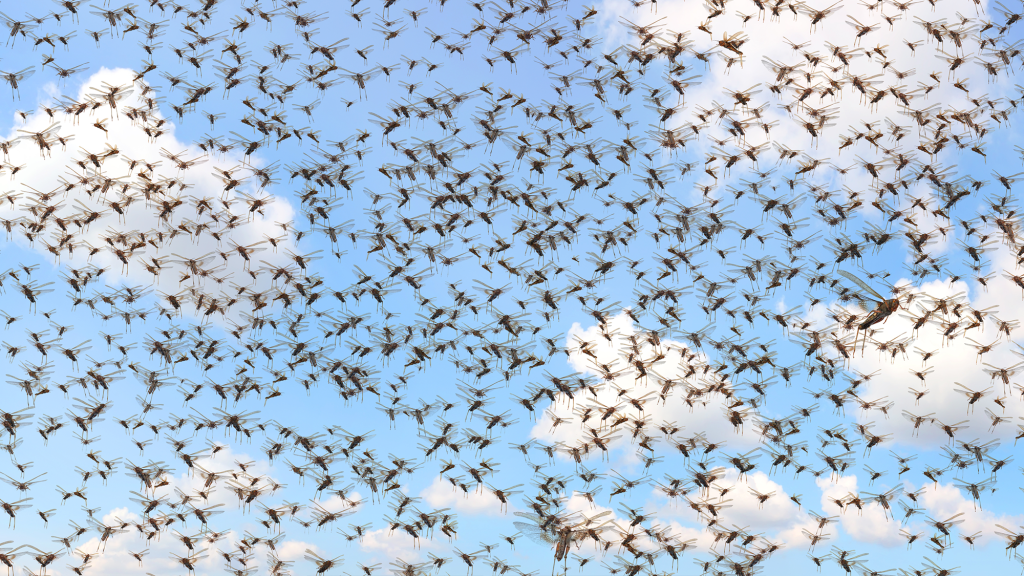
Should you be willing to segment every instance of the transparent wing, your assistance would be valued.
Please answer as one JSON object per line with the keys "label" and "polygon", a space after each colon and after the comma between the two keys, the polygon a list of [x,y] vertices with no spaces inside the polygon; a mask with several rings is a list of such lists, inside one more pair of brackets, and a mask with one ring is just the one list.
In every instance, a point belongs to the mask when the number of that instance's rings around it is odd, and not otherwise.
{"label": "transparent wing", "polygon": [[885,298],[872,289],[869,285],[859,278],[852,274],[841,269],[838,273],[856,284],[861,288],[876,298],[881,302],[887,300]]}
{"label": "transparent wing", "polygon": [[539,527],[532,524],[521,522],[513,522],[514,526],[528,538],[533,541],[539,544],[547,544],[552,545],[556,544],[558,540],[551,532],[543,530]]}

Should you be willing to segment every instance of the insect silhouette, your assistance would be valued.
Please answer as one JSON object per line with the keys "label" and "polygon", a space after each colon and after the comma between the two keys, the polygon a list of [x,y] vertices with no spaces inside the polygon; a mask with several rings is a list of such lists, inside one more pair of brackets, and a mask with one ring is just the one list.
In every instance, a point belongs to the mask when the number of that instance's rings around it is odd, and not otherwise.
{"label": "insect silhouette", "polygon": [[[896,298],[887,299],[875,292],[869,285],[859,278],[844,270],[840,270],[839,274],[853,282],[863,290],[876,299],[872,302],[875,307],[869,311],[867,317],[857,324],[857,332],[854,342],[854,351],[856,351],[856,343],[860,331],[866,331],[877,324],[887,322],[890,315],[901,308],[900,299]],[[861,347],[862,351],[866,345],[866,336],[864,343]]]}
{"label": "insect silhouette", "polygon": [[611,513],[609,510],[598,514],[593,517],[578,520],[571,515],[545,518],[532,514],[517,511],[516,515],[530,520],[530,522],[514,522],[515,527],[526,537],[538,543],[551,545],[554,549],[554,556],[552,566],[552,574],[558,561],[567,562],[569,553],[572,545],[579,546],[582,542],[605,529],[612,519],[595,524],[596,520]]}
{"label": "insect silhouette", "polygon": [[[951,574],[985,548],[983,523],[1006,508],[1015,478],[1010,438],[1024,439],[1019,307],[1024,294],[1021,174],[1004,167],[1024,158],[1013,126],[1024,92],[1010,80],[1022,61],[1021,8],[999,4],[901,1],[836,4],[754,0],[747,7],[720,0],[672,8],[647,0],[533,0],[352,3],[339,11],[302,0],[230,3],[219,0],[152,0],[146,5],[55,0],[49,11],[0,13],[2,77],[19,106],[0,140],[0,323],[8,394],[0,394],[0,502],[15,540],[0,544],[0,561],[9,571],[33,573],[166,570],[206,573],[219,563],[232,575],[436,573],[540,574],[551,551],[553,572],[669,575],[690,560],[704,573],[741,575],[824,566],[849,574]],[[819,553],[855,515],[905,537],[909,550],[881,570],[875,541]],[[1016,552],[1019,532],[1000,520],[998,539]],[[809,555],[788,551],[783,534],[808,538]]]}

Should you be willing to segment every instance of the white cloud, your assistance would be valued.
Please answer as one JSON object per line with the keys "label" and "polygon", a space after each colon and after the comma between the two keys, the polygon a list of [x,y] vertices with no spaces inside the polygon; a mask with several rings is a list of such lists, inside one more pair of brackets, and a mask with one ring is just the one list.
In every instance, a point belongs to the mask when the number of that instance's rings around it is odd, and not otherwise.
{"label": "white cloud", "polygon": [[[368,531],[359,542],[360,549],[370,553],[369,562],[378,561],[396,561],[400,559],[410,562],[415,562],[421,558],[423,549],[433,549],[435,545],[432,540],[422,537],[415,541],[411,535],[401,530],[396,530],[392,532],[387,528]],[[444,537],[436,531],[435,536]]]}
{"label": "white cloud", "polygon": [[[720,393],[706,394],[683,401],[688,387],[698,388],[707,385],[699,381],[707,357],[699,352],[694,356],[684,342],[662,339],[657,350],[648,342],[643,331],[635,327],[626,313],[621,313],[607,320],[607,331],[612,337],[606,338],[598,324],[584,328],[576,322],[568,332],[566,343],[569,354],[567,362],[575,372],[598,378],[601,372],[597,365],[606,365],[623,372],[604,384],[595,397],[588,391],[576,391],[574,403],[562,394],[549,407],[556,417],[569,420],[553,428],[550,414],[538,419],[531,432],[531,437],[572,447],[590,439],[586,426],[608,433],[611,420],[622,414],[631,418],[641,415],[635,407],[625,403],[626,398],[638,399],[650,394],[643,406],[643,416],[650,418],[647,435],[654,436],[656,427],[664,421],[674,421],[681,427],[680,438],[700,433],[711,442],[728,441],[731,447],[755,446],[758,434],[742,434],[726,419],[727,398]],[[647,376],[641,375],[623,350],[630,345],[630,337],[637,337],[641,359],[648,362],[663,352],[664,358],[646,368]],[[626,422],[611,435],[622,437],[610,447],[617,449],[629,446],[627,439],[631,437],[632,425]],[[580,417],[572,411],[589,406],[595,410],[585,426],[580,426]],[[610,407],[618,404],[622,407],[611,419],[602,422],[601,406]],[[676,382],[667,402],[658,397],[666,380]],[[623,461],[635,466],[641,461],[626,453]],[[747,419],[746,430],[753,428],[755,409]],[[587,353],[582,351],[580,343],[588,343]],[[691,365],[699,369],[694,374],[688,373]],[[591,457],[600,451],[591,446]],[[690,358],[682,361],[684,353]]]}
{"label": "white cloud", "polygon": [[[982,532],[982,545],[991,536],[997,523],[1015,531],[1019,525],[1024,524],[1024,515],[1014,515],[998,514],[989,510],[976,510],[973,500],[965,497],[963,492],[951,483],[927,484],[926,489],[920,499],[926,508],[930,517],[941,522],[960,513],[963,521],[957,528],[960,534],[969,535]],[[981,502],[983,507],[987,501],[996,508],[1000,496],[985,489]]]}
{"label": "white cloud", "polygon": [[[98,538],[94,537],[80,544],[78,548],[87,552],[102,549],[102,554],[95,555],[90,561],[89,571],[110,576],[137,576],[141,573],[148,572],[156,574],[178,573],[186,568],[173,556],[188,557],[186,548],[180,541],[166,535],[162,538],[153,540],[147,543],[133,530],[129,533],[115,536],[103,546]],[[223,557],[218,554],[216,545],[212,546],[204,542],[196,548],[205,551],[206,557],[195,562],[196,576],[207,576],[222,572]],[[138,561],[129,555],[129,551],[140,552],[148,549],[148,553],[143,559],[143,567],[139,568]],[[224,538],[229,542],[234,538],[232,533]]]}
{"label": "white cloud", "polygon": [[[90,210],[109,214],[85,228],[70,227],[76,248],[72,256],[66,251],[60,252],[60,264],[79,270],[89,262],[120,272],[124,266],[103,239],[114,228],[127,232],[138,231],[157,242],[156,230],[163,231],[166,239],[156,248],[148,243],[135,251],[127,268],[127,277],[113,273],[100,276],[105,280],[152,286],[156,298],[158,290],[171,295],[193,286],[213,295],[223,290],[235,294],[228,281],[251,287],[255,291],[267,290],[273,285],[265,272],[255,282],[246,271],[241,257],[234,253],[226,262],[219,256],[203,267],[225,266],[200,283],[194,278],[181,282],[184,266],[167,261],[156,283],[152,274],[145,269],[142,259],[151,265],[151,259],[177,254],[185,258],[197,258],[213,250],[230,252],[232,241],[244,246],[282,235],[283,229],[274,223],[291,221],[296,215],[286,198],[270,196],[273,201],[264,209],[266,215],[250,214],[241,192],[258,195],[255,177],[226,195],[214,168],[240,167],[243,158],[236,150],[225,157],[207,157],[208,161],[187,170],[180,170],[161,153],[162,148],[189,161],[207,156],[196,145],[177,140],[173,122],[167,121],[161,128],[166,133],[153,142],[141,129],[141,124],[125,114],[126,107],[146,108],[139,89],[122,101],[118,115],[111,114],[106,106],[74,123],[71,118],[61,120],[58,135],[71,139],[65,148],[55,143],[43,158],[34,142],[28,140],[10,151],[10,163],[26,165],[16,180],[41,191],[62,190],[67,182],[79,183],[53,216],[68,219],[80,212],[79,203]],[[149,174],[149,183],[177,179],[188,184],[186,191],[176,186],[165,196],[155,195],[148,201],[138,189],[127,190],[137,199],[125,208],[124,217],[116,215],[110,203],[123,201],[121,185],[128,182],[137,187],[148,185],[140,176],[145,168],[136,166],[129,177],[129,166],[121,157],[161,164]],[[87,79],[76,98],[82,102],[104,82],[114,86],[132,86],[132,70],[102,68]],[[299,251],[290,237],[281,241],[280,249],[253,254],[252,271],[259,271],[261,260],[287,266],[286,248]],[[44,111],[37,111],[7,135],[8,140],[25,134],[14,130],[40,132],[54,123]],[[57,244],[48,234],[41,234],[31,243],[19,232],[12,241],[54,260],[44,243]],[[23,192],[14,206],[5,201],[0,208],[0,217],[10,219],[21,217],[30,198]],[[209,216],[225,209],[220,199],[232,202],[230,210],[241,217],[241,226],[226,230],[224,213],[217,224]],[[192,231],[199,222],[223,235],[220,244],[208,234],[194,238],[177,227],[182,224]],[[99,183],[97,176],[118,179],[106,193],[85,194],[85,189]],[[160,201],[180,198],[183,202],[166,220],[160,219]],[[212,198],[211,210],[200,217],[188,196]],[[116,143],[118,154],[105,159],[98,167],[87,159],[87,154],[105,155]],[[183,313],[204,317],[193,305],[183,307]],[[107,134],[92,125],[100,119],[106,120]],[[86,244],[101,250],[90,260]],[[149,119],[165,119],[157,110],[149,112]],[[211,276],[229,278],[220,286]],[[246,160],[259,168],[258,155]],[[86,297],[94,291],[92,284],[83,292]],[[173,238],[168,237],[173,228],[180,233]],[[169,309],[170,305],[163,299],[159,305]],[[85,177],[91,178],[90,184],[82,184]],[[76,163],[85,160],[85,169]],[[234,173],[248,174],[243,168]],[[221,321],[219,313],[211,319]]]}
{"label": "white cloud", "polygon": [[446,480],[435,477],[431,484],[421,491],[420,495],[427,504],[436,509],[449,508],[465,514],[492,516],[503,516],[515,511],[515,506],[510,502],[506,511],[500,509],[500,502],[485,486],[481,486],[477,489],[465,494],[461,489],[453,486]]}
{"label": "white cloud", "polygon": [[[955,434],[956,440],[1011,440],[1017,431],[1013,422],[1024,415],[1024,404],[1016,387],[1020,372],[1011,377],[1009,388],[986,372],[987,364],[997,367],[1009,367],[1019,362],[1021,358],[1013,353],[1016,347],[999,334],[993,316],[1008,322],[1021,322],[1024,318],[1019,289],[1006,278],[992,279],[988,292],[978,289],[977,283],[935,281],[922,284],[913,291],[918,295],[908,310],[892,315],[873,337],[878,342],[914,337],[905,355],[879,354],[871,344],[851,362],[851,368],[865,374],[878,373],[858,389],[857,394],[864,399],[884,398],[894,403],[889,418],[878,418],[876,412],[858,413],[860,422],[874,421],[872,432],[878,436],[890,434],[902,444],[934,448],[950,444],[950,439],[935,423],[924,424],[915,435],[911,422],[901,415],[904,411],[949,425],[960,423],[964,428]],[[933,300],[954,297],[963,304],[961,315],[934,313],[931,322],[915,332],[912,317],[920,317],[925,307],[934,308]],[[1012,269],[1014,257],[1002,246],[993,256],[992,270]],[[982,326],[963,332],[973,319],[970,310],[986,310],[990,313]],[[961,383],[976,391],[989,392],[971,407],[967,396],[954,383]],[[943,330],[955,322],[960,322],[953,338],[943,337]],[[1008,420],[992,428],[992,419],[985,409]],[[932,368],[924,383],[911,373]],[[925,366],[916,350],[934,353]],[[992,349],[979,358],[978,346],[993,345]],[[926,393],[919,400],[911,392],[911,388]],[[1006,408],[995,404],[999,397]],[[1020,338],[1019,331],[1012,336]]]}
{"label": "white cloud", "polygon": [[136,522],[142,519],[137,514],[131,511],[126,507],[120,507],[112,510],[101,518],[101,522],[106,525],[115,525],[120,522]]}
{"label": "white cloud", "polygon": [[565,501],[565,509],[570,512],[579,513],[588,517],[592,517],[598,514],[609,512],[612,513],[601,519],[610,518],[616,521],[621,520],[616,513],[612,509],[590,501],[584,495],[577,491],[573,491],[572,495]]}
{"label": "white cloud", "polygon": [[[890,28],[884,23],[862,41],[863,50],[882,49],[888,65],[883,69],[881,55],[860,53],[845,66],[833,55],[829,42],[849,52],[854,48],[855,36],[847,21],[850,14],[875,23],[878,14],[867,13],[859,3],[839,3],[825,19],[812,26],[808,14],[791,17],[788,7],[777,5],[784,13],[781,18],[773,18],[770,10],[759,11],[756,6],[727,11],[706,22],[711,34],[691,29],[689,51],[679,61],[687,65],[680,78],[700,73],[700,84],[686,89],[685,100],[687,108],[721,109],[733,112],[732,118],[747,118],[746,109],[765,105],[760,114],[765,123],[777,122],[768,135],[754,122],[745,129],[746,145],[770,144],[767,151],[758,154],[760,168],[779,159],[770,143],[783,143],[803,154],[793,162],[805,162],[810,156],[824,163],[803,177],[809,182],[825,184],[827,189],[838,189],[838,181],[862,192],[860,214],[882,224],[881,214],[869,204],[883,182],[895,183],[911,174],[912,166],[897,173],[892,163],[881,170],[877,181],[858,163],[857,156],[876,163],[883,158],[882,147],[927,159],[916,151],[932,132],[920,130],[903,105],[888,89],[893,87],[909,97],[909,108],[919,110],[935,105],[971,110],[976,106],[950,81],[934,82],[928,75],[939,49],[946,49],[928,36],[911,9]],[[637,35],[621,24],[623,20],[664,34],[686,30],[677,23],[703,20],[708,14],[683,0],[663,0],[656,2],[657,9],[633,8],[630,2],[603,0],[596,23],[607,45],[638,44]],[[697,159],[712,151],[712,137],[732,140],[723,149],[740,154],[740,161],[731,171],[733,179],[743,176],[750,163],[729,133],[727,123],[713,117],[686,150]],[[747,35],[742,62],[729,69],[721,56],[738,56],[717,46],[723,35],[739,32]],[[954,3],[935,3],[925,12],[927,21],[957,23],[962,7]],[[873,91],[887,92],[880,102],[869,105],[846,75],[868,78],[880,73]],[[789,66],[801,66],[777,95],[768,88],[779,83],[776,72],[764,64],[767,59]],[[810,108],[825,112],[835,127],[826,129],[819,138],[813,138],[802,122],[815,121]],[[1010,74],[1003,74],[997,82],[985,86],[990,98],[1015,95]],[[868,133],[868,124],[885,134],[875,147],[862,137],[843,149],[841,136]],[[759,91],[744,108],[723,92],[750,88]],[[722,188],[729,182],[719,153],[717,181],[703,176],[698,182]],[[907,129],[900,141],[891,137],[886,117]],[[910,203],[885,192],[885,201],[895,208],[908,208]],[[923,214],[916,219],[919,231],[931,230],[935,220]],[[823,92],[830,80],[843,83],[842,90],[830,95]],[[789,107],[804,88],[815,88],[802,104]],[[709,58],[709,66],[691,56],[714,50],[720,54]],[[936,256],[949,248],[954,235],[935,244]],[[690,114],[681,115],[674,126],[700,122]],[[843,168],[856,167],[842,177],[826,166],[831,163]],[[951,142],[939,160],[961,154]],[[918,83],[934,86],[929,93],[911,94]],[[914,49],[892,39],[924,40]],[[761,22],[744,24],[740,13],[748,13]],[[804,53],[818,56],[821,62],[811,68]],[[916,64],[916,74],[900,79],[895,71],[906,72]],[[935,202],[934,194],[926,190],[918,194]],[[693,188],[689,197],[699,200],[701,193]],[[796,51],[783,37],[801,47]],[[971,96],[976,98],[977,86],[972,86]],[[965,71],[963,78],[977,78]],[[813,72],[809,81],[802,73]]]}
{"label": "white cloud", "polygon": [[[856,540],[880,545],[886,547],[893,547],[902,543],[899,537],[900,522],[886,516],[885,510],[876,502],[869,502],[870,497],[858,491],[858,479],[856,475],[846,475],[834,481],[826,478],[817,478],[816,483],[821,491],[821,507],[825,516],[839,516],[840,529]],[[864,503],[862,511],[851,505],[840,511],[835,504],[835,500],[848,498],[851,494],[859,496]]]}
{"label": "white cloud", "polygon": [[[177,490],[193,497],[191,502],[201,508],[218,506],[217,510],[224,513],[240,509],[240,500],[227,483],[235,478],[229,474],[221,476],[210,490],[205,487],[205,481],[200,471],[196,469],[194,473],[185,472],[168,478],[169,484],[161,489],[159,495],[168,497],[172,502],[179,499]],[[241,473],[234,461],[253,463],[247,467],[246,473],[251,478],[262,478],[257,487],[267,487],[272,481],[281,484],[273,475],[274,469],[267,459],[252,459],[248,454],[236,452],[229,445],[218,452],[213,458],[203,458],[196,462],[210,472],[219,472],[230,470]],[[208,491],[209,499],[205,501],[197,497],[198,491]],[[258,518],[265,519],[259,508],[252,506]]]}
{"label": "white cloud", "polygon": [[[789,498],[793,495],[761,471],[746,474],[741,480],[738,470],[730,467],[715,485],[729,490],[724,496],[717,497],[721,491],[712,490],[712,501],[721,503],[726,506],[721,510],[717,525],[725,529],[740,527],[749,533],[758,533],[775,543],[790,547],[806,545],[807,539],[801,534],[801,529],[815,527],[808,513]],[[665,506],[664,495],[657,489],[652,492],[653,504],[648,509],[657,510],[658,518],[683,518],[691,522],[695,519],[693,511],[685,502],[678,506]],[[714,543],[713,534],[707,530],[699,531],[692,527],[688,528],[672,519],[672,525],[679,524],[684,530],[679,531],[684,540],[697,537],[699,546],[707,548]],[[762,503],[754,491],[770,497]],[[691,500],[698,501],[691,493]]]}
{"label": "white cloud", "polygon": [[284,561],[302,561],[307,549],[312,551],[322,557],[326,557],[324,550],[317,545],[302,541],[296,540],[287,540],[276,546],[277,550],[277,556]]}
{"label": "white cloud", "polygon": [[[744,480],[739,480],[737,469],[729,469],[724,480],[718,483],[724,486],[734,486],[726,497],[731,498],[732,508],[725,511],[728,520],[741,526],[756,526],[758,530],[787,529],[795,522],[799,522],[808,516],[791,499],[784,487],[771,479],[763,472],[759,471],[746,474]],[[752,490],[765,495],[775,493],[762,504]]]}

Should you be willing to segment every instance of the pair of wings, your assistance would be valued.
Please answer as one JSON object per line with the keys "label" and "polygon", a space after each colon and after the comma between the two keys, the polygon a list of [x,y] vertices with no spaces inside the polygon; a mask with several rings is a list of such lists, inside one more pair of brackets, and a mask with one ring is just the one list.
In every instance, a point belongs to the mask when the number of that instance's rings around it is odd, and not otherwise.
{"label": "pair of wings", "polygon": [[558,535],[550,530],[543,530],[538,526],[530,523],[522,522],[513,522],[514,526],[525,536],[532,541],[539,544],[557,545],[559,539]]}
{"label": "pair of wings", "polygon": [[858,286],[863,290],[877,299],[878,303],[884,302],[888,299],[882,296],[874,290],[865,282],[856,276],[844,270],[840,270],[838,273]]}
{"label": "pair of wings", "polygon": [[[514,526],[528,538],[539,544],[556,545],[565,534],[559,531],[566,526],[553,521],[549,529],[541,529],[545,519],[535,515],[523,512],[515,512],[516,515],[533,520],[533,522],[513,522]],[[595,516],[571,526],[572,530],[569,537],[570,541],[584,540],[588,535],[587,529],[582,529],[597,518],[607,515],[611,511],[605,511]]]}

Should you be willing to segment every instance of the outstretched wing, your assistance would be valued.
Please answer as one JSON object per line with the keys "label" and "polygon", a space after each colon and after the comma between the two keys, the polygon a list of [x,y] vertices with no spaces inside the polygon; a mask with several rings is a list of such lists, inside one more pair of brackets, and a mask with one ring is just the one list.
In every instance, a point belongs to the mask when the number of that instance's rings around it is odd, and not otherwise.
{"label": "outstretched wing", "polygon": [[844,270],[840,270],[838,273],[854,283],[867,292],[875,297],[879,302],[883,302],[887,299],[880,295],[865,282],[854,275]]}
{"label": "outstretched wing", "polygon": [[539,526],[523,522],[513,522],[514,526],[528,538],[533,541],[539,544],[545,544],[554,545],[558,543],[558,538],[549,531],[542,530]]}

